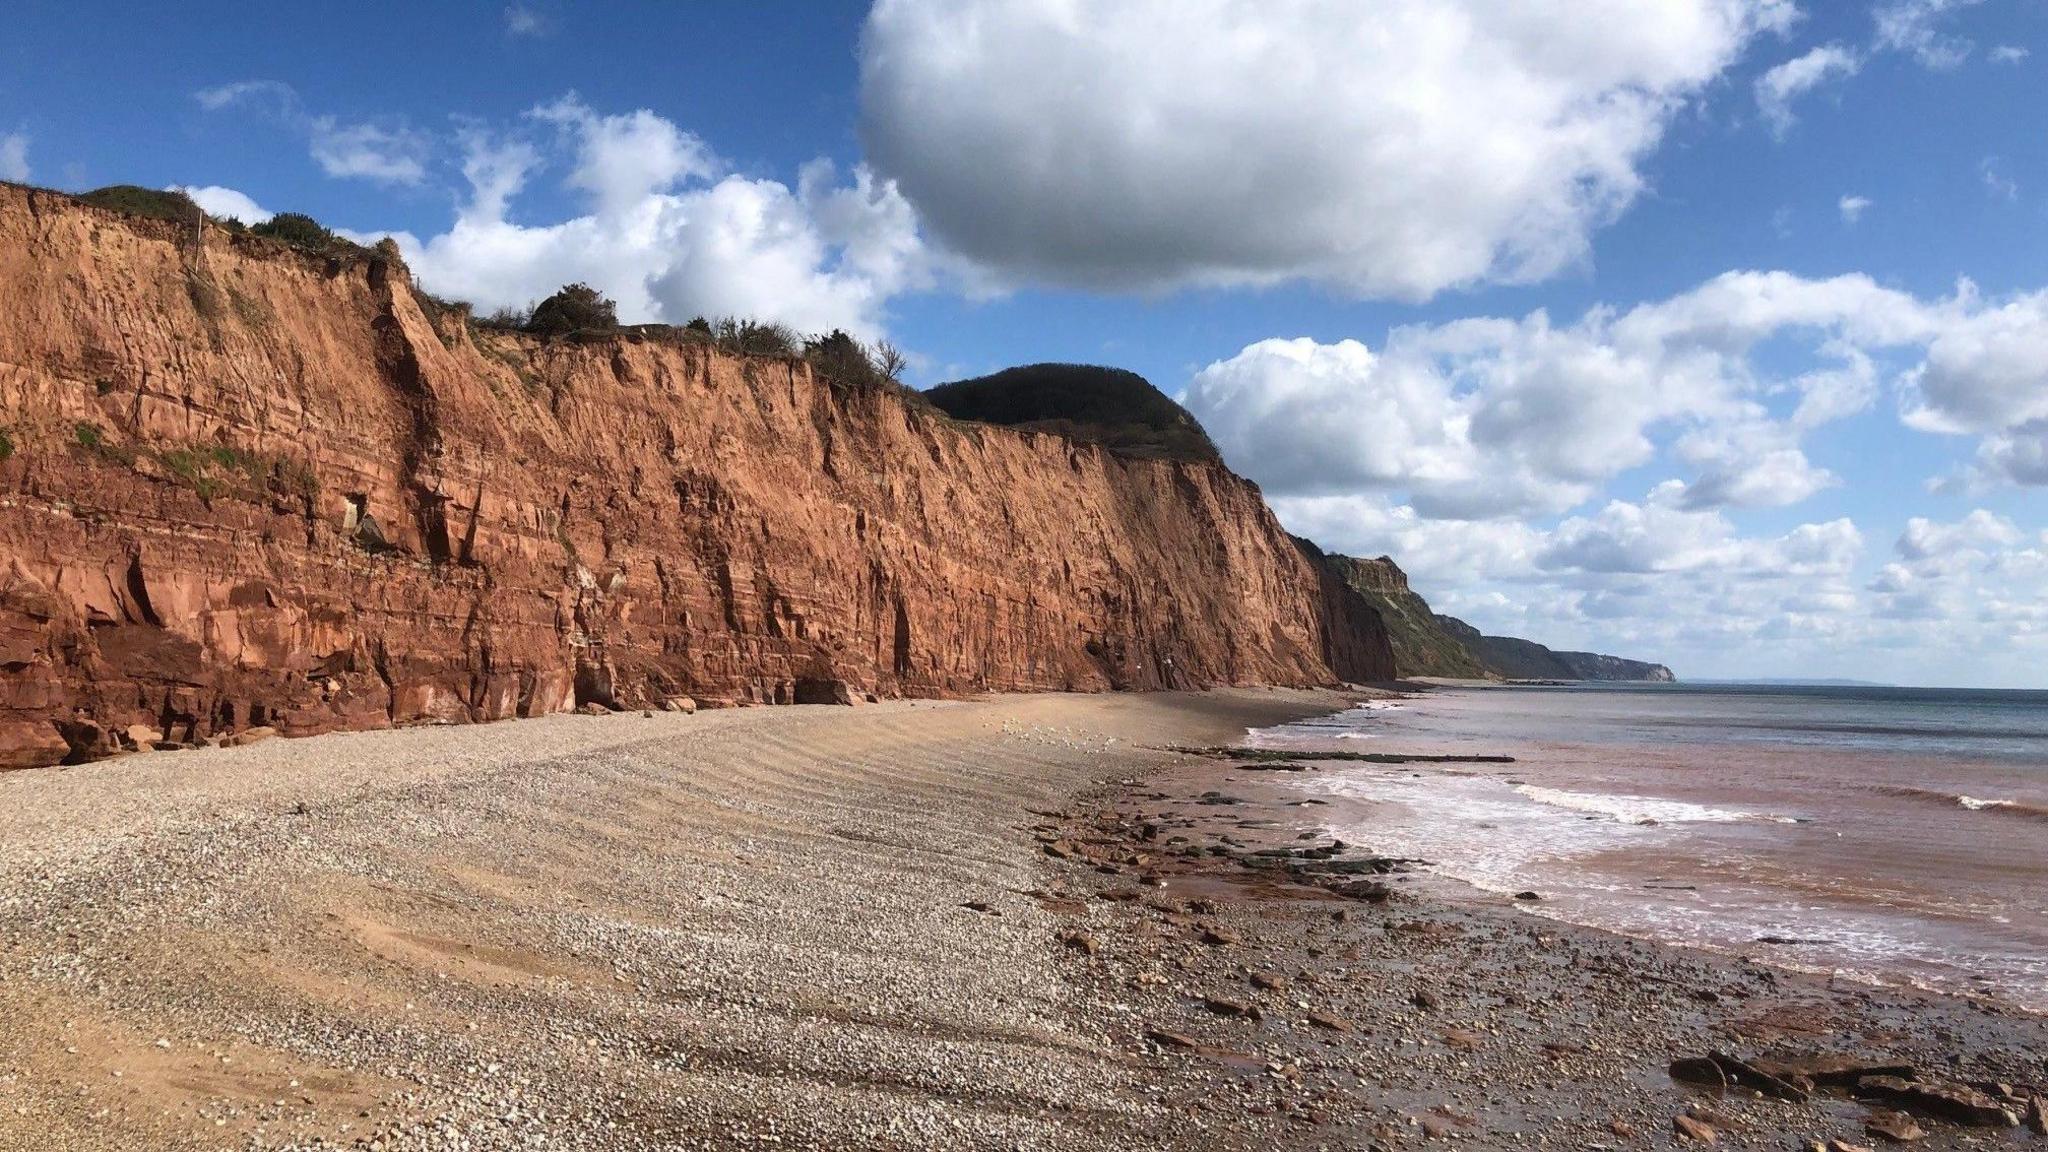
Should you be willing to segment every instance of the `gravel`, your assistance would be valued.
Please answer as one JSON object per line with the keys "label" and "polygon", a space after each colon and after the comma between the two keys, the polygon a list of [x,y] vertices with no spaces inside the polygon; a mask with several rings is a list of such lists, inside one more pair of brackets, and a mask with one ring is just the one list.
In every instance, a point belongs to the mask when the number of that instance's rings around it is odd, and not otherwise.
{"label": "gravel", "polygon": [[1124,1148],[1147,1145],[1172,1116],[1113,999],[1075,981],[1056,937],[1063,918],[1031,897],[1054,873],[1024,829],[1079,790],[1174,759],[1137,746],[1224,740],[1246,727],[1335,707],[1323,693],[1245,692],[1176,696],[1038,697],[542,719],[476,727],[347,734],[229,749],[160,753],[0,777],[0,1075],[0,1149],[255,1149]]}

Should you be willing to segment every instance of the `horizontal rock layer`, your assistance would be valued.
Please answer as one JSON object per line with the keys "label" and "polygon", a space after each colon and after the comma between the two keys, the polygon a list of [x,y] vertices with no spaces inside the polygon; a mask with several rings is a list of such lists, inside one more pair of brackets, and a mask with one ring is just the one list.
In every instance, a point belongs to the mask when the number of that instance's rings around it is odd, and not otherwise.
{"label": "horizontal rock layer", "polygon": [[708,704],[1047,689],[1148,688],[1389,678],[1393,661],[1377,615],[1301,555],[1250,484],[1216,465],[1127,459],[1056,437],[955,422],[890,389],[847,390],[790,361],[736,358],[657,334],[553,342],[479,329],[415,291],[395,255],[315,257],[260,238],[115,215],[51,193],[0,185],[0,706],[0,767],[94,758],[143,741],[189,742],[257,726],[295,736],[340,728],[488,720],[576,708],[654,706],[683,694]]}

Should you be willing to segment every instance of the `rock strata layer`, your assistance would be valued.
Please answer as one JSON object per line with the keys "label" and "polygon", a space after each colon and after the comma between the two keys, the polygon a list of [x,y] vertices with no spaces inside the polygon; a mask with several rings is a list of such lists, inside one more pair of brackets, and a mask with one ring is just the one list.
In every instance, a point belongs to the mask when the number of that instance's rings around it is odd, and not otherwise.
{"label": "rock strata layer", "polygon": [[1214,464],[1131,459],[1056,437],[954,421],[891,389],[847,389],[790,360],[735,357],[658,332],[550,342],[482,328],[416,290],[394,252],[314,256],[262,238],[108,213],[54,193],[0,185],[0,768],[28,767],[271,729],[288,736],[347,728],[475,722],[577,709],[852,701],[870,695],[948,696],[984,691],[1316,684],[1392,677],[1392,655],[1377,613],[1302,554],[1249,483]]}

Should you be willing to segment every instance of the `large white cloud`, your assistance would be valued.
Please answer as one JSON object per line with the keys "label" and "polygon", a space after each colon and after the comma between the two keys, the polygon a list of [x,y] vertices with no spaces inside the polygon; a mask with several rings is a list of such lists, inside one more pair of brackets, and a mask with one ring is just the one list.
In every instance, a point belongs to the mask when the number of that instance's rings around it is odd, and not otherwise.
{"label": "large white cloud", "polygon": [[[1183,396],[1234,464],[1261,482],[1288,527],[1340,552],[1395,555],[1435,606],[1494,632],[1663,660],[1686,674],[1846,675],[1918,683],[2033,683],[2048,652],[2048,539],[1985,510],[1952,522],[1910,521],[1887,564],[1867,569],[1864,532],[1841,517],[1758,531],[1740,508],[1794,504],[1840,481],[1806,454],[1809,433],[1870,409],[1889,392],[1908,429],[1977,438],[1975,466],[1963,487],[2048,483],[2048,292],[1988,300],[1966,281],[1947,297],[1920,297],[1856,275],[1814,280],[1779,272],[1736,272],[1625,311],[1597,307],[1568,325],[1537,313],[1518,319],[1476,318],[1392,330],[1377,349],[1356,341],[1266,340],[1197,372]],[[1640,501],[1602,497],[1619,478],[1665,472]]]}
{"label": "large white cloud", "polygon": [[[1359,492],[1394,495],[1428,518],[1479,518],[1560,513],[1577,506],[1622,472],[1662,460],[1694,474],[1679,498],[1688,509],[1795,504],[1839,481],[1807,457],[1802,439],[1816,428],[1866,410],[1880,393],[1888,362],[1909,426],[1979,437],[1979,478],[2041,484],[2048,476],[2048,292],[1987,303],[1965,282],[1951,298],[1923,299],[1854,274],[1815,281],[1780,272],[1727,273],[1677,296],[1620,312],[1598,307],[1566,326],[1539,312],[1519,319],[1479,318],[1393,329],[1377,351],[1355,340],[1265,339],[1196,372],[1182,397],[1233,463],[1276,495],[1319,495]],[[1782,372],[1787,349],[1803,349],[1807,370]],[[1757,352],[1768,344],[1774,352],[1766,371]]]}
{"label": "large white cloud", "polygon": [[1878,615],[1900,621],[1929,623],[1930,641],[1966,649],[2048,644],[2048,538],[2025,532],[2008,518],[1979,508],[1956,522],[1943,522],[1917,517],[1909,520],[1894,547],[1895,559],[1881,568],[1870,584]]}
{"label": "large white cloud", "polygon": [[1626,208],[1644,187],[1639,165],[1683,104],[1721,73],[1761,28],[1784,29],[1796,15],[1789,0],[1560,0],[1507,5],[1473,0],[994,0],[878,0],[861,43],[862,134],[871,163],[898,182],[935,236],[959,252],[1018,279],[1114,288],[1265,284],[1303,278],[1363,296],[1422,298],[1457,284],[1539,280],[1585,259],[1591,233]]}
{"label": "large white cloud", "polygon": [[1706,570],[1725,576],[1845,576],[1861,552],[1863,538],[1849,519],[1802,525],[1779,538],[1741,538],[1724,514],[1687,510],[1682,501],[1683,486],[1669,481],[1655,489],[1643,503],[1612,500],[1592,516],[1568,518],[1554,530],[1535,560],[1539,568],[1577,572],[1645,574]]}
{"label": "large white cloud", "polygon": [[1462,617],[1490,633],[1529,636],[1559,648],[1588,648],[1667,662],[1684,675],[1723,673],[1731,667],[1753,674],[1782,674],[1834,667],[1839,645],[1872,636],[1871,599],[1853,577],[1866,548],[1861,531],[1848,519],[1802,524],[1777,534],[1744,535],[1722,511],[1685,508],[1682,486],[1666,482],[1638,501],[1612,500],[1596,511],[1546,527],[1518,521],[1477,522],[1430,519],[1379,497],[1356,495],[1275,498],[1274,508],[1290,528],[1336,550],[1358,554],[1393,553],[1436,610]]}
{"label": "large white cloud", "polygon": [[[614,298],[624,321],[682,323],[695,316],[742,315],[783,322],[805,333],[841,327],[870,338],[881,334],[889,298],[927,283],[931,273],[913,212],[893,186],[859,167],[844,181],[828,161],[805,165],[794,188],[778,181],[730,174],[707,143],[647,109],[604,115],[572,96],[538,106],[522,125],[494,133],[473,128],[462,140],[463,172],[469,189],[449,230],[426,238],[394,233],[424,287],[489,308],[529,305],[570,281],[588,282]],[[550,223],[517,223],[510,210],[531,180],[554,160],[566,165],[565,186],[588,200],[585,212]]]}

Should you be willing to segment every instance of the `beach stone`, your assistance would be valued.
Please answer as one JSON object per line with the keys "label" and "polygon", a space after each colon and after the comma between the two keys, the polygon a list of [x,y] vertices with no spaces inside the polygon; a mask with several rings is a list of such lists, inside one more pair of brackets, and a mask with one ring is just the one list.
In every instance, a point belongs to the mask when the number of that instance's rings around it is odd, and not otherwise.
{"label": "beach stone", "polygon": [[238,747],[255,744],[278,735],[276,729],[268,726],[259,726],[246,729],[227,738],[225,744]]}
{"label": "beach stone", "polygon": [[165,739],[165,734],[158,729],[144,724],[135,724],[127,727],[123,734],[130,745],[139,749],[151,749]]}
{"label": "beach stone", "polygon": [[1097,952],[1099,947],[1098,943],[1093,936],[1086,933],[1075,931],[1071,931],[1062,934],[1060,938],[1062,943],[1068,948],[1082,953],[1089,956],[1094,956]]}
{"label": "beach stone", "polygon": [[1513,899],[1519,901],[1530,902],[1542,900],[1540,893],[1532,890],[1527,890],[1515,893]]}
{"label": "beach stone", "polygon": [[1206,996],[1202,999],[1204,1007],[1213,1014],[1226,1017],[1259,1019],[1264,1014],[1256,1006],[1224,997]]}
{"label": "beach stone", "polygon": [[1722,1090],[1728,1088],[1728,1080],[1720,1065],[1710,1057],[1683,1057],[1672,1061],[1667,1069],[1671,1078],[1682,1083]]}
{"label": "beach stone", "polygon": [[1906,1111],[1978,1127],[2017,1127],[2020,1118],[1986,1094],[1965,1086],[1919,1083],[1892,1076],[1866,1076],[1856,1084],[1856,1094],[1861,1097],[1882,1100]]}
{"label": "beach stone", "polygon": [[1230,930],[1215,925],[1204,929],[1200,938],[1201,943],[1214,947],[1218,947],[1238,945],[1243,943],[1242,938]]}
{"label": "beach stone", "polygon": [[1686,1107],[1686,1115],[1715,1129],[1719,1132],[1735,1130],[1742,1128],[1742,1123],[1731,1117],[1699,1102],[1693,1102]]}
{"label": "beach stone", "polygon": [[1756,1069],[1791,1082],[1804,1081],[1823,1086],[1853,1086],[1866,1076],[1891,1076],[1906,1080],[1916,1079],[1916,1071],[1912,1065],[1847,1054],[1811,1054],[1788,1056],[1760,1057],[1748,1062]]}
{"label": "beach stone", "polygon": [[1438,997],[1426,989],[1418,989],[1411,995],[1411,1002],[1414,1006],[1426,1010],[1435,1010],[1439,1005]]}
{"label": "beach stone", "polygon": [[1485,1046],[1481,1037],[1474,1033],[1460,1029],[1452,1029],[1444,1034],[1443,1041],[1447,1047],[1463,1052],[1477,1052]]}
{"label": "beach stone", "polygon": [[1393,893],[1389,887],[1376,881],[1359,880],[1332,887],[1330,891],[1340,896],[1369,903],[1384,903],[1392,899]]}
{"label": "beach stone", "polygon": [[1315,1026],[1332,1031],[1347,1033],[1354,1031],[1353,1025],[1348,1021],[1338,1016],[1318,1010],[1310,1010],[1307,1016],[1308,1021]]}
{"label": "beach stone", "polygon": [[1194,1050],[1200,1047],[1197,1041],[1185,1035],[1162,1029],[1150,1029],[1145,1033],[1146,1039],[1159,1047],[1180,1050]]}
{"label": "beach stone", "polygon": [[1714,1127],[1696,1118],[1686,1114],[1679,1114],[1673,1118],[1672,1126],[1676,1134],[1683,1139],[1707,1145],[1718,1144],[1718,1132]]}
{"label": "beach stone", "polygon": [[1865,1132],[1894,1143],[1906,1143],[1924,1138],[1926,1133],[1912,1117],[1901,1112],[1881,1111],[1873,1114],[1865,1120]]}
{"label": "beach stone", "polygon": [[2048,1135],[2048,1099],[2035,1094],[2031,1099],[2026,1115],[2026,1126],[2037,1135]]}
{"label": "beach stone", "polygon": [[1373,856],[1347,860],[1330,860],[1317,862],[1307,870],[1320,874],[1343,875],[1380,875],[1409,872],[1412,865],[1427,865],[1427,861],[1414,858]]}
{"label": "beach stone", "polygon": [[1731,1086],[1751,1090],[1773,1098],[1802,1103],[1811,1095],[1807,1090],[1735,1057],[1722,1053],[1711,1053],[1708,1058],[1719,1066]]}
{"label": "beach stone", "polygon": [[1261,972],[1252,972],[1248,978],[1250,983],[1256,988],[1268,991],[1283,991],[1289,986],[1286,978],[1278,975]]}

